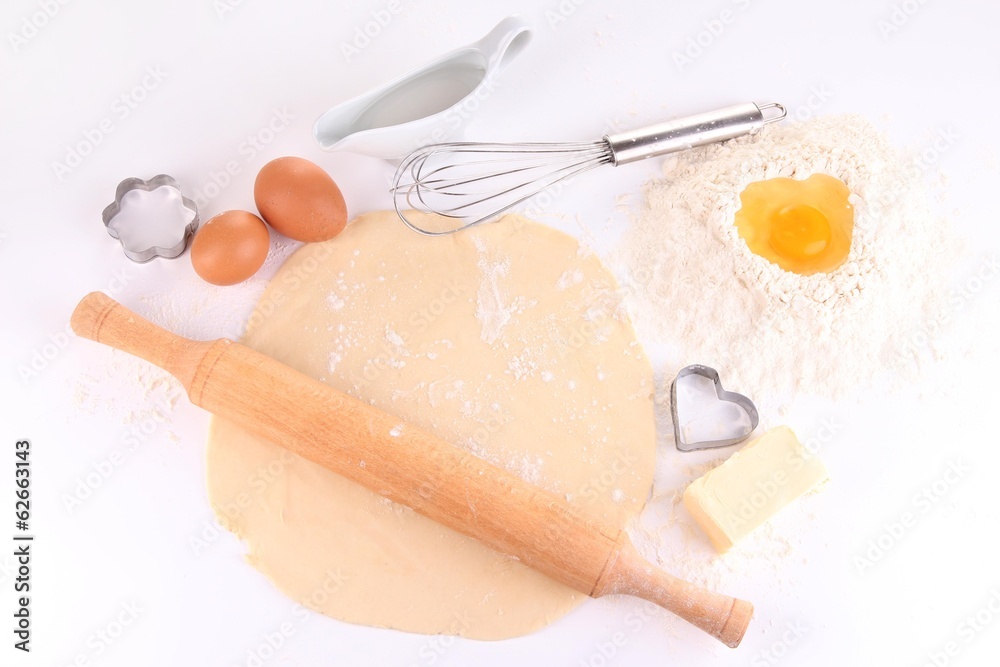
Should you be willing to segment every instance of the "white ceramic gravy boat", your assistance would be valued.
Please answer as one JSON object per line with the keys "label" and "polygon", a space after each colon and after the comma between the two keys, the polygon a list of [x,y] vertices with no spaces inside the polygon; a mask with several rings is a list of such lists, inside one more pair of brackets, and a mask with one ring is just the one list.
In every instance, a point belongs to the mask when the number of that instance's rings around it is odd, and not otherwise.
{"label": "white ceramic gravy boat", "polygon": [[400,159],[421,146],[451,140],[458,136],[469,117],[494,90],[495,78],[510,61],[523,50],[530,38],[531,28],[526,18],[516,15],[505,18],[482,39],[453,51],[367,93],[332,108],[319,117],[313,127],[314,138],[322,149],[349,151],[387,159]]}

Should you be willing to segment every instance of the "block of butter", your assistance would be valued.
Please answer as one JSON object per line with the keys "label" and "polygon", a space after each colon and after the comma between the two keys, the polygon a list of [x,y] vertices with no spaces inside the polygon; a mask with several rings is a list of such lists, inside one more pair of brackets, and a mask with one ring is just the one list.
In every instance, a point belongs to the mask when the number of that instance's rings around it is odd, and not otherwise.
{"label": "block of butter", "polygon": [[684,504],[720,553],[724,552],[783,508],[828,478],[827,470],[821,461],[802,445],[790,427],[780,426],[768,431],[750,442],[721,465],[694,481],[684,492]]}

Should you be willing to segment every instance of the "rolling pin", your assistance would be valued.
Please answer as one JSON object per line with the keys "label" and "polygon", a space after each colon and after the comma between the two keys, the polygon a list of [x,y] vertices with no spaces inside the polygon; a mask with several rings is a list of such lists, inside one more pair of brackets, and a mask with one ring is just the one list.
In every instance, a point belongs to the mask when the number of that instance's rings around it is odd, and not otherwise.
{"label": "rolling pin", "polygon": [[205,342],[186,339],[154,325],[102,293],[96,291],[83,298],[72,315],[71,326],[78,335],[136,355],[172,373],[186,389],[192,403],[392,500],[521,561],[555,580],[595,598],[611,594],[633,595],[661,606],[734,648],[740,643],[753,613],[752,604],[702,589],[654,567],[638,554],[624,530],[597,520],[555,495],[407,423],[401,430],[399,419],[288,367],[260,353],[227,339]]}

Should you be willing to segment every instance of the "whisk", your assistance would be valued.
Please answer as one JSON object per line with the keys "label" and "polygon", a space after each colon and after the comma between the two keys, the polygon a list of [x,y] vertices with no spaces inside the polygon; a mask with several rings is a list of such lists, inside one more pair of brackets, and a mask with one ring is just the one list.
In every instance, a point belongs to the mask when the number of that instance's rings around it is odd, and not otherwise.
{"label": "whisk", "polygon": [[[619,165],[758,132],[766,124],[782,120],[786,115],[785,107],[777,103],[745,103],[714,111],[686,117],[627,132],[606,135],[600,141],[571,143],[531,143],[517,144],[462,142],[427,145],[409,154],[396,169],[392,189],[395,208],[402,221],[412,230],[431,236],[446,235],[490,220],[564,181],[605,164]],[[445,220],[444,228],[428,229],[429,220],[412,215],[412,211],[438,214],[437,225]]]}

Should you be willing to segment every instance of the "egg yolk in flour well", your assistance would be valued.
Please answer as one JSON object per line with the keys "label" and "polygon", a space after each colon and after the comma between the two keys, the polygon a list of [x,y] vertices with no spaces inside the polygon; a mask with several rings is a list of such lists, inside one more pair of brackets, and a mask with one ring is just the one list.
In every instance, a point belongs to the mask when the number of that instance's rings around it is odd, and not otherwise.
{"label": "egg yolk in flour well", "polygon": [[750,183],[740,195],[741,207],[734,219],[740,237],[744,239],[751,251],[784,269],[802,275],[833,271],[846,261],[850,249],[854,223],[853,207],[848,200],[851,190],[839,179],[823,174],[815,174],[802,181],[784,177]]}

